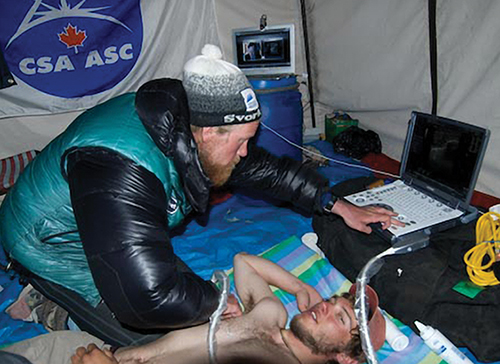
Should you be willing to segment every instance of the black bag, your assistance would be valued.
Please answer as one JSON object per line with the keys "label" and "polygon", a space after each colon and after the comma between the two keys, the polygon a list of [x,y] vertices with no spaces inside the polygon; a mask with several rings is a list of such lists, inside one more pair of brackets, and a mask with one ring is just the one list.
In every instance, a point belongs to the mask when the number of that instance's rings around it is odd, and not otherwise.
{"label": "black bag", "polygon": [[371,130],[364,130],[356,126],[351,126],[333,138],[332,141],[333,146],[336,153],[342,154],[355,159],[361,159],[369,153],[381,153],[382,149],[382,146],[380,138],[377,133]]}

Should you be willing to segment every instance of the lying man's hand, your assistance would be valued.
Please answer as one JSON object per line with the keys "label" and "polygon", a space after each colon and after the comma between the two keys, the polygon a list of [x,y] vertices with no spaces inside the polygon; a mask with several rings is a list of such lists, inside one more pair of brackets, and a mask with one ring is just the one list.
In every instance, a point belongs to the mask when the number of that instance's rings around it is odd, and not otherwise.
{"label": "lying man's hand", "polygon": [[83,347],[79,347],[71,358],[71,364],[118,364],[118,362],[110,351],[106,349],[103,350],[98,348],[95,344],[88,344],[87,348]]}
{"label": "lying man's hand", "polygon": [[222,319],[226,319],[236,317],[242,316],[242,312],[241,308],[237,299],[233,294],[229,294],[228,297],[226,310],[224,311],[222,315]]}
{"label": "lying man's hand", "polygon": [[393,224],[399,226],[404,226],[404,223],[394,218],[399,214],[380,207],[372,206],[359,207],[343,200],[338,200],[332,209],[332,212],[342,217],[345,223],[350,227],[354,229],[368,234],[372,232],[371,227],[367,224],[376,223],[381,223],[384,230],[388,228]]}
{"label": "lying man's hand", "polygon": [[318,303],[323,301],[323,299],[314,287],[304,283],[304,288],[296,293],[297,305],[300,312],[303,312],[312,307]]}

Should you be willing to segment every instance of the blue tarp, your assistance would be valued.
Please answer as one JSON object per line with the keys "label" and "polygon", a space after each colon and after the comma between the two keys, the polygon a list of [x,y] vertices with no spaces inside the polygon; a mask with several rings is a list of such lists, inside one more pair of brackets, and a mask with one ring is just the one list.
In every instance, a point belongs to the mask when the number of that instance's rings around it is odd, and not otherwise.
{"label": "blue tarp", "polygon": [[[16,300],[23,288],[17,276],[7,274],[0,270],[0,348],[5,345],[36,336],[48,332],[41,324],[29,323],[19,320],[14,320],[5,312],[6,308]],[[2,265],[5,265],[5,256],[3,250],[0,248],[0,261]]]}

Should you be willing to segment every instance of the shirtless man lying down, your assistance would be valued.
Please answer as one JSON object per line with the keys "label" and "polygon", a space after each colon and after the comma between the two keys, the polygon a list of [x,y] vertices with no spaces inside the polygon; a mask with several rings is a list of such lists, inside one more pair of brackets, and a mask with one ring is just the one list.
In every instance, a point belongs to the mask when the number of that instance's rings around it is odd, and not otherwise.
{"label": "shirtless man lying down", "polygon": [[[272,262],[261,257],[240,253],[234,257],[234,273],[236,289],[244,308],[244,315],[223,320],[216,335],[218,363],[320,363],[337,362],[343,364],[351,364],[365,361],[353,307],[353,295],[336,296],[324,301],[315,289]],[[207,344],[208,324],[203,325],[173,332],[153,343],[144,346],[119,350],[115,355],[120,363],[209,363]],[[372,289],[369,296],[371,307],[376,313],[370,320],[370,328],[372,343],[376,351],[381,347],[385,339],[385,321],[377,308],[378,300],[375,293]],[[293,318],[289,329],[285,328],[288,319],[286,310],[281,302],[272,292],[269,285],[276,286],[296,296],[300,313]],[[72,364],[80,364],[76,357]]]}
{"label": "shirtless man lying down", "polygon": [[[351,288],[351,294],[345,294],[324,300],[313,287],[303,282],[276,264],[261,257],[240,253],[234,257],[234,273],[236,289],[244,308],[244,313],[236,309],[227,311],[216,334],[216,359],[218,364],[268,363],[279,364],[291,363],[298,364],[330,363],[353,364],[365,361],[353,306],[353,291],[355,284]],[[173,331],[152,343],[136,347],[119,348],[113,355],[109,350],[100,349],[94,344],[78,348],[71,359],[71,364],[156,364],[193,364],[210,363],[207,345],[208,323],[199,326]],[[371,315],[369,319],[370,335],[374,349],[378,350],[383,344],[385,339],[385,321],[378,308],[378,298],[372,288],[366,287]],[[281,302],[271,291],[270,285],[280,288],[296,296],[300,313],[292,318],[289,329],[285,328],[288,318],[287,312]],[[58,346],[63,346],[59,339]],[[235,305],[229,307],[240,307]]]}

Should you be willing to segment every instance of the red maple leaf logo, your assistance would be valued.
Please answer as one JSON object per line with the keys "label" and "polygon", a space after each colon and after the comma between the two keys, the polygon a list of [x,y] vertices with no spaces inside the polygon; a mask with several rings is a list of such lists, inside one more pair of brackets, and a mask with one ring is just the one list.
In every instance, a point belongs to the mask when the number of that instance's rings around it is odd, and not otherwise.
{"label": "red maple leaf logo", "polygon": [[78,53],[78,46],[83,46],[83,42],[87,37],[85,31],[78,31],[76,27],[74,27],[69,23],[67,27],[64,28],[65,32],[61,33],[58,33],[59,40],[65,44],[66,44],[68,48],[74,47],[76,53]]}

